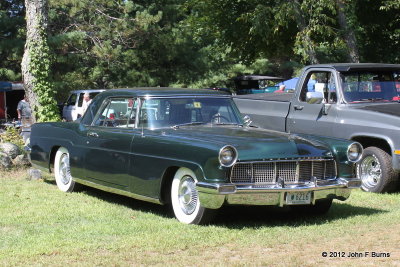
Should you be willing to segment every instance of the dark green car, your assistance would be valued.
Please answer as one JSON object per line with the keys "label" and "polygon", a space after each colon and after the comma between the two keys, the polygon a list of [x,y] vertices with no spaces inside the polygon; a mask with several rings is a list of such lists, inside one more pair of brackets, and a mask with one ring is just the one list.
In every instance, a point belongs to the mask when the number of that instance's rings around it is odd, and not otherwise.
{"label": "dark green car", "polygon": [[362,153],[362,147],[358,143],[337,139],[299,135],[254,128],[249,126],[248,120],[244,120],[230,96],[218,91],[162,88],[145,88],[141,89],[110,90],[97,95],[80,121],[74,122],[39,123],[33,125],[29,147],[32,164],[48,171],[54,172],[58,188],[65,192],[71,192],[78,183],[143,200],[161,204],[171,204],[177,219],[182,222],[197,224],[207,222],[221,205],[263,205],[286,206],[314,213],[328,212],[333,199],[346,200],[352,188],[359,188],[360,180],[356,178],[355,165]]}

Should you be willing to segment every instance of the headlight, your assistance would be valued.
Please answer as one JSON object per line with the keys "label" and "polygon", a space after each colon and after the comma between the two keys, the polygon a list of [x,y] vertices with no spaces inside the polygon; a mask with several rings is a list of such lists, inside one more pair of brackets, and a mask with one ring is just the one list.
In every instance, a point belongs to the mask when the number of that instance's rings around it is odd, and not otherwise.
{"label": "headlight", "polygon": [[361,144],[357,143],[353,143],[348,147],[347,152],[347,156],[348,160],[352,162],[356,162],[360,160],[363,152],[363,148],[362,148]]}
{"label": "headlight", "polygon": [[230,167],[235,164],[238,156],[237,150],[234,147],[230,146],[225,146],[220,150],[219,155],[219,161],[221,165],[226,167]]}

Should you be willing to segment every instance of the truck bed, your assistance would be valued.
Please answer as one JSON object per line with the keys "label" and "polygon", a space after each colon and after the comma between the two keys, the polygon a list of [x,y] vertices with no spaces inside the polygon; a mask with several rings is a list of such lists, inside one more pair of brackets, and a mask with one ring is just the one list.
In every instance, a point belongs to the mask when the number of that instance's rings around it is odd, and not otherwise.
{"label": "truck bed", "polygon": [[271,129],[284,132],[286,129],[286,119],[288,115],[290,106],[290,101],[293,97],[294,93],[263,93],[259,94],[254,94],[234,96],[234,100],[243,115],[249,115],[253,121],[255,121],[254,125],[264,128]]}
{"label": "truck bed", "polygon": [[245,99],[264,100],[271,101],[286,102],[290,102],[290,101],[293,97],[294,94],[292,93],[258,93],[260,94],[256,94],[238,95],[234,97],[236,98],[241,99]]}

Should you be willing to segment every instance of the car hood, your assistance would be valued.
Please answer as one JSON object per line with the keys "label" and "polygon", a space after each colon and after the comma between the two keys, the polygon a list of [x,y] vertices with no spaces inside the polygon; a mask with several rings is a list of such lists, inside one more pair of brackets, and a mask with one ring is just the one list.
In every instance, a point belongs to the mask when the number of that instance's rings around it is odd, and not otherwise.
{"label": "car hood", "polygon": [[168,130],[167,134],[175,138],[179,138],[192,139],[194,144],[197,142],[213,143],[222,147],[226,145],[232,145],[238,150],[239,156],[239,160],[257,160],[308,157],[326,157],[332,155],[329,146],[319,141],[307,138],[301,135],[295,134],[289,134],[281,132],[255,128],[249,128],[226,126],[215,126],[211,127],[203,126],[196,126],[192,127],[184,127],[174,130]]}

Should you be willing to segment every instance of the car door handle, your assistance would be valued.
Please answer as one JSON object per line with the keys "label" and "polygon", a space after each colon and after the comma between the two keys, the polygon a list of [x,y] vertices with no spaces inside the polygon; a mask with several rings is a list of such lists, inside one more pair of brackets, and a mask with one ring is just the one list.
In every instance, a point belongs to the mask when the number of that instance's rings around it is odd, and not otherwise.
{"label": "car door handle", "polygon": [[87,136],[92,137],[96,137],[96,138],[100,136],[95,132],[89,132],[88,131]]}
{"label": "car door handle", "polygon": [[302,110],[304,107],[305,106],[295,105],[294,106],[294,110]]}

